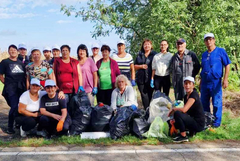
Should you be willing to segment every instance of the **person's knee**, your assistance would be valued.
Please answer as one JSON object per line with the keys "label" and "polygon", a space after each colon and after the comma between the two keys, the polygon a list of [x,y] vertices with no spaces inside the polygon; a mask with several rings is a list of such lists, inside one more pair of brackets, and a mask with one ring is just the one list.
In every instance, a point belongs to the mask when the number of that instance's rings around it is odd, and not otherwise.
{"label": "person's knee", "polygon": [[182,112],[177,110],[177,111],[174,112],[174,118],[177,119],[175,118],[180,118],[183,113]]}
{"label": "person's knee", "polygon": [[50,122],[48,117],[46,116],[41,116],[39,121],[42,126],[45,126],[49,124],[49,122]]}

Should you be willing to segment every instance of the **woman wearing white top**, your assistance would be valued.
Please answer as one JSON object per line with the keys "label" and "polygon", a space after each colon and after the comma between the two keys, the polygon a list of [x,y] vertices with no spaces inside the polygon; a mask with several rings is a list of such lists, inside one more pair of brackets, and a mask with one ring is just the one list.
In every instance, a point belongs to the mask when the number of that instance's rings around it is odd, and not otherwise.
{"label": "woman wearing white top", "polygon": [[168,53],[168,44],[167,40],[162,40],[160,44],[160,46],[161,52],[155,55],[153,59],[152,66],[152,74],[150,86],[156,90],[160,90],[160,92],[163,88],[163,91],[168,97],[171,84],[170,81],[169,66],[172,55],[169,51]]}

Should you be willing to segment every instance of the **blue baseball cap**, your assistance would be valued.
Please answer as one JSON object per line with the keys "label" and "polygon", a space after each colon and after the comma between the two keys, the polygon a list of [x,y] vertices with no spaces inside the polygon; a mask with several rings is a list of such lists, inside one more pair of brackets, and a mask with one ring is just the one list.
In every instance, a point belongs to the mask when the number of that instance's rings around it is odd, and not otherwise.
{"label": "blue baseball cap", "polygon": [[186,43],[185,39],[181,38],[177,40],[177,43]]}
{"label": "blue baseball cap", "polygon": [[23,49],[27,50],[27,46],[26,45],[22,43],[23,44],[19,44],[18,47],[18,49]]}

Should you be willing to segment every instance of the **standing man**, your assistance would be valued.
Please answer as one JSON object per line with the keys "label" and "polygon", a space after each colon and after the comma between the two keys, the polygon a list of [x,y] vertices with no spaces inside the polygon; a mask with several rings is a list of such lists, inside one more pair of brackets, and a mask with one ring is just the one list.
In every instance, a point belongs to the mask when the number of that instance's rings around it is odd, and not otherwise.
{"label": "standing man", "polygon": [[126,76],[131,82],[132,86],[134,86],[136,85],[135,80],[135,71],[134,67],[133,60],[132,56],[128,53],[125,52],[125,44],[124,40],[119,40],[117,44],[118,53],[113,55],[112,57],[118,64],[120,71],[120,73]]}
{"label": "standing man", "polygon": [[181,38],[177,40],[176,44],[178,52],[172,57],[170,64],[170,72],[172,75],[172,82],[174,89],[175,99],[178,100],[183,100],[185,94],[186,94],[184,89],[183,86],[183,79],[188,76],[191,76],[195,78],[195,77],[198,73],[201,67],[198,59],[196,55],[193,51],[188,51],[190,50],[186,49],[186,41],[182,38]]}
{"label": "standing man", "polygon": [[[218,127],[221,125],[222,111],[222,85],[224,89],[228,87],[228,77],[230,69],[230,64],[231,62],[226,52],[223,48],[216,47],[214,34],[210,33],[208,33],[204,35],[204,42],[207,48],[207,52],[206,50],[202,55],[202,62],[201,81],[200,85],[201,89],[201,101],[203,105],[204,111],[209,112],[210,112],[210,97],[212,97],[213,111],[214,117],[215,115],[215,120],[213,124],[214,127]],[[225,67],[225,71],[223,80],[222,84],[223,71],[223,67]]]}
{"label": "standing man", "polygon": [[45,61],[48,62],[51,67],[53,66],[53,63],[51,55],[51,48],[47,46],[46,45],[43,49],[43,53],[45,58]]}
{"label": "standing man", "polygon": [[98,54],[99,53],[99,49],[100,47],[98,43],[93,43],[91,47],[93,55],[91,57],[95,63],[96,64],[98,60],[99,60],[103,57]]}
{"label": "standing man", "polygon": [[28,65],[26,64],[30,63],[30,61],[27,55],[27,48],[25,44],[19,44],[18,49],[19,53],[18,58],[24,65]]}

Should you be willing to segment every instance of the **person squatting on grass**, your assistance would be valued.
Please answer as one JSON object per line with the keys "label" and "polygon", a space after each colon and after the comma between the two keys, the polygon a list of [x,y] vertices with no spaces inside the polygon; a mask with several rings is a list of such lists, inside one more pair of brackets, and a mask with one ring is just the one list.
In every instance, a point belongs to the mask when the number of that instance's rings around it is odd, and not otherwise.
{"label": "person squatting on grass", "polygon": [[184,97],[184,107],[182,108],[174,108],[169,112],[169,116],[173,115],[173,119],[169,121],[172,125],[173,123],[177,130],[178,128],[180,132],[180,133],[177,137],[173,138],[173,141],[178,143],[188,141],[188,138],[186,134],[187,129],[192,134],[204,130],[205,122],[205,117],[202,105],[198,94],[195,88],[194,89],[194,84],[195,82],[193,77],[189,76],[188,76],[184,78],[184,88],[186,92],[186,94]]}

